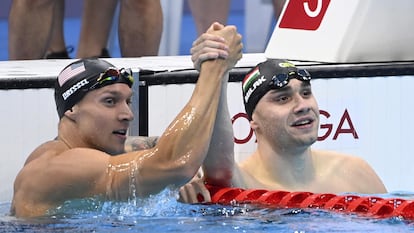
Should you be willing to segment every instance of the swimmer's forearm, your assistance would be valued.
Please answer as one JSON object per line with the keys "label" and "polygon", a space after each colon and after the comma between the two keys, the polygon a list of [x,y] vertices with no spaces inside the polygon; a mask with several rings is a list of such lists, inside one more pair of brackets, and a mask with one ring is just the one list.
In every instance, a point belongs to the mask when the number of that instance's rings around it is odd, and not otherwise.
{"label": "swimmer's forearm", "polygon": [[[168,127],[158,141],[155,147],[149,150],[133,152],[124,157],[108,157],[117,161],[115,162],[109,162],[116,171],[106,175],[112,179],[110,191],[114,193],[108,196],[126,197],[129,193],[124,191],[128,189],[133,181],[136,187],[140,187],[136,191],[136,195],[143,197],[159,192],[168,186],[179,187],[190,181],[200,168],[206,156],[210,142],[219,101],[223,75],[228,71],[228,64],[223,60],[216,60],[204,62],[194,91],[189,101]],[[129,160],[130,156],[134,156],[134,161]]]}
{"label": "swimmer's forearm", "polygon": [[226,187],[231,186],[231,181],[233,176],[234,156],[233,129],[228,108],[227,99],[227,82],[229,74],[227,72],[224,77],[222,87],[216,119],[210,144],[207,156],[203,164],[204,179],[208,184],[217,186]]}
{"label": "swimmer's forearm", "polygon": [[[175,136],[182,137],[188,137],[188,140],[194,141],[198,144],[203,144],[206,142],[199,142],[197,136],[204,136],[209,139],[211,136],[215,120],[215,116],[218,109],[218,105],[222,86],[222,78],[227,71],[227,68],[224,61],[215,60],[213,61],[207,61],[203,63],[203,67],[196,85],[194,92],[189,101],[184,108],[178,115],[165,133],[173,132]],[[191,120],[191,125],[189,121],[183,121],[183,119]],[[182,130],[184,126],[188,130]]]}
{"label": "swimmer's forearm", "polygon": [[180,172],[183,176],[182,184],[188,182],[197,172],[205,158],[209,145],[215,121],[215,116],[218,109],[219,98],[222,85],[222,77],[227,71],[227,66],[225,61],[214,60],[204,62],[200,74],[199,78],[192,96],[184,109],[180,112],[160,138],[157,147],[160,153],[164,154],[163,160],[175,173]]}

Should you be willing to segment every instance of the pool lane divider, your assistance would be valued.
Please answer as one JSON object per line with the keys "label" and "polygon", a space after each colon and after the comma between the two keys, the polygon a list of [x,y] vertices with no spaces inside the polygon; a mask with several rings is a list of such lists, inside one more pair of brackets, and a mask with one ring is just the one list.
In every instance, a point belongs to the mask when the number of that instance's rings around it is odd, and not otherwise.
{"label": "pool lane divider", "polygon": [[414,220],[414,200],[407,200],[399,198],[384,198],[372,196],[361,196],[352,194],[346,195],[339,195],[328,193],[296,192],[280,191],[272,191],[261,189],[245,189],[228,187],[224,188],[206,185],[210,192],[212,204],[232,205],[237,204],[251,204],[268,208],[313,208],[339,212],[350,213],[376,218],[383,218],[400,217],[406,220]]}

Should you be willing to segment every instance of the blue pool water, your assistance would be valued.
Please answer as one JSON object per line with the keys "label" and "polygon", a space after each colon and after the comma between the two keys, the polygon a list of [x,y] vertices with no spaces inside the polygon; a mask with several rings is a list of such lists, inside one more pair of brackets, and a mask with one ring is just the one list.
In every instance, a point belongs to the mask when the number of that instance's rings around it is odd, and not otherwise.
{"label": "blue pool water", "polygon": [[[414,232],[414,222],[408,221],[398,218],[378,219],[362,217],[353,214],[337,213],[324,210],[310,209],[273,209],[259,208],[245,205],[239,206],[207,205],[193,205],[176,202],[176,193],[166,190],[158,195],[145,199],[132,201],[128,203],[121,203],[101,202],[95,199],[87,199],[69,202],[53,211],[47,216],[28,220],[18,219],[8,215],[10,203],[0,203],[0,232],[152,232],[212,232],[216,233],[237,232],[293,232],[297,233],[316,232]],[[414,193],[403,195],[408,199],[414,199]]]}

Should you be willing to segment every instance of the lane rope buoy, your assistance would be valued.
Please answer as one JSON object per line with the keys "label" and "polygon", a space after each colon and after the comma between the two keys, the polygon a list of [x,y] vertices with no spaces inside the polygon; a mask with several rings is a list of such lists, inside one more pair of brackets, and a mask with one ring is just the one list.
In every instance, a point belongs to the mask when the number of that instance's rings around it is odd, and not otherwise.
{"label": "lane rope buoy", "polygon": [[399,198],[385,198],[373,196],[361,196],[353,194],[339,195],[328,193],[296,192],[281,191],[279,190],[272,191],[261,189],[245,189],[229,187],[224,188],[206,185],[211,195],[211,203],[216,204],[231,205],[236,203],[239,204],[253,204],[269,208],[316,208],[339,212],[352,213],[377,218],[381,218],[400,217],[407,220],[414,220],[414,200],[407,200]]}

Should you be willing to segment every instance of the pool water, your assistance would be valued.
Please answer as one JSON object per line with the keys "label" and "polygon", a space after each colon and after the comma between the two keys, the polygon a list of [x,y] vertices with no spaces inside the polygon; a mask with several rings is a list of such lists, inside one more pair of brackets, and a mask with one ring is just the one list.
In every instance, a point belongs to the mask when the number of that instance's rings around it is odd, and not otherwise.
{"label": "pool water", "polygon": [[[293,232],[297,233],[314,232],[414,232],[414,222],[408,221],[398,218],[379,219],[362,217],[352,214],[337,213],[325,210],[309,209],[279,209],[259,208],[247,205],[235,206],[211,205],[193,205],[176,202],[176,192],[167,190],[159,194],[146,199],[130,201],[126,203],[103,202],[92,198],[68,202],[52,211],[47,216],[30,219],[18,219],[8,215],[10,203],[0,203],[0,232],[208,232],[220,233],[233,232]],[[410,198],[414,199],[414,193]]]}

